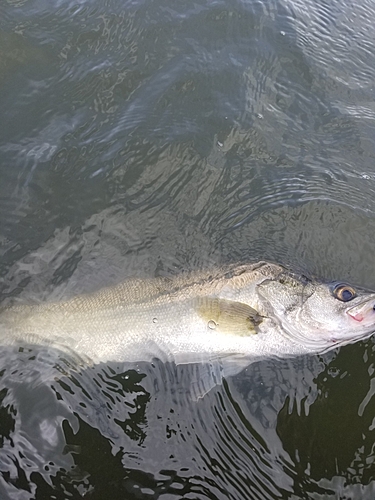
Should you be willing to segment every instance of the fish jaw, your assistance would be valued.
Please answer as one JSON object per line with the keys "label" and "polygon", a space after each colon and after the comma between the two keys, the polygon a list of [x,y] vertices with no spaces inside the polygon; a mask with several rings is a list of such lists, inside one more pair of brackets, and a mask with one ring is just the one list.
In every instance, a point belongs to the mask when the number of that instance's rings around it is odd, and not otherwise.
{"label": "fish jaw", "polygon": [[346,312],[350,319],[350,321],[354,321],[358,324],[359,323],[365,328],[371,328],[372,325],[375,331],[375,298],[371,301],[367,300],[353,307],[349,308]]}
{"label": "fish jaw", "polygon": [[375,332],[375,294],[371,294],[365,299],[353,306],[346,309],[344,315],[344,320],[341,324],[341,328],[338,329],[336,334],[332,335],[330,339],[333,345],[340,346],[355,342],[361,340],[365,340],[372,336]]}

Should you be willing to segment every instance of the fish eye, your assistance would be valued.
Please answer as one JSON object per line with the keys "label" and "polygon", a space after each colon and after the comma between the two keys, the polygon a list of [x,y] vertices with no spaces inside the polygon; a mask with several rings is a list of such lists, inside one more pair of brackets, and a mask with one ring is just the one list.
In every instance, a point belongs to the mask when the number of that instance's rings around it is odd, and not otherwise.
{"label": "fish eye", "polygon": [[333,290],[333,295],[339,300],[343,302],[347,302],[351,300],[357,296],[356,291],[350,286],[341,284],[336,286]]}

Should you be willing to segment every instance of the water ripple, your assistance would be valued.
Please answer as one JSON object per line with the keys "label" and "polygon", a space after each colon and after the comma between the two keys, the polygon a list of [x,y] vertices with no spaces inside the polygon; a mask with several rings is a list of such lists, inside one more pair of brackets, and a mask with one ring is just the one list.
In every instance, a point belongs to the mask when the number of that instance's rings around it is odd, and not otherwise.
{"label": "water ripple", "polygon": [[314,2],[307,3],[299,0],[293,0],[285,2],[295,20],[299,41],[304,53],[310,58],[314,65],[324,71],[327,76],[352,89],[372,86],[374,78],[373,53],[371,49],[374,43],[373,27],[371,20],[375,10],[373,2],[370,0],[358,3],[344,3],[339,0],[330,3]]}

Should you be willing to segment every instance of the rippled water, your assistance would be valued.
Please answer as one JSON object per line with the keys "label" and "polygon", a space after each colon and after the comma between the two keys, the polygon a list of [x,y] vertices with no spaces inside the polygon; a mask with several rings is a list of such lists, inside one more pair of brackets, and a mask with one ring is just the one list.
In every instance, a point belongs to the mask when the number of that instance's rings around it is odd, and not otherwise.
{"label": "rippled water", "polygon": [[[173,2],[162,0],[129,2],[4,0],[0,8],[0,245],[0,289],[2,301],[55,299],[89,291],[132,276],[170,275],[183,270],[202,269],[224,263],[269,259],[324,279],[344,279],[374,289],[375,200],[374,2],[370,1],[316,0]],[[375,452],[374,343],[371,339],[326,355],[254,364],[196,402],[190,401],[187,389],[193,368],[160,363],[98,365],[80,370],[46,349],[0,350],[0,497],[12,499],[271,499],[373,499],[375,494]]]}

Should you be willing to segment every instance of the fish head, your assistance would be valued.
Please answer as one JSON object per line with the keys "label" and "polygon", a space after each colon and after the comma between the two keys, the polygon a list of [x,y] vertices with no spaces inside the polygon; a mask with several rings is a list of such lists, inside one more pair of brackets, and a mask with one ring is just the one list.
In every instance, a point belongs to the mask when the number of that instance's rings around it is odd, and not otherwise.
{"label": "fish head", "polygon": [[275,278],[264,280],[257,288],[261,298],[267,302],[268,309],[280,324],[282,330],[293,340],[304,346],[308,351],[319,352],[324,352],[338,346],[354,342],[368,337],[375,332],[375,292],[363,290],[344,283],[322,283],[287,272],[282,272]]}

